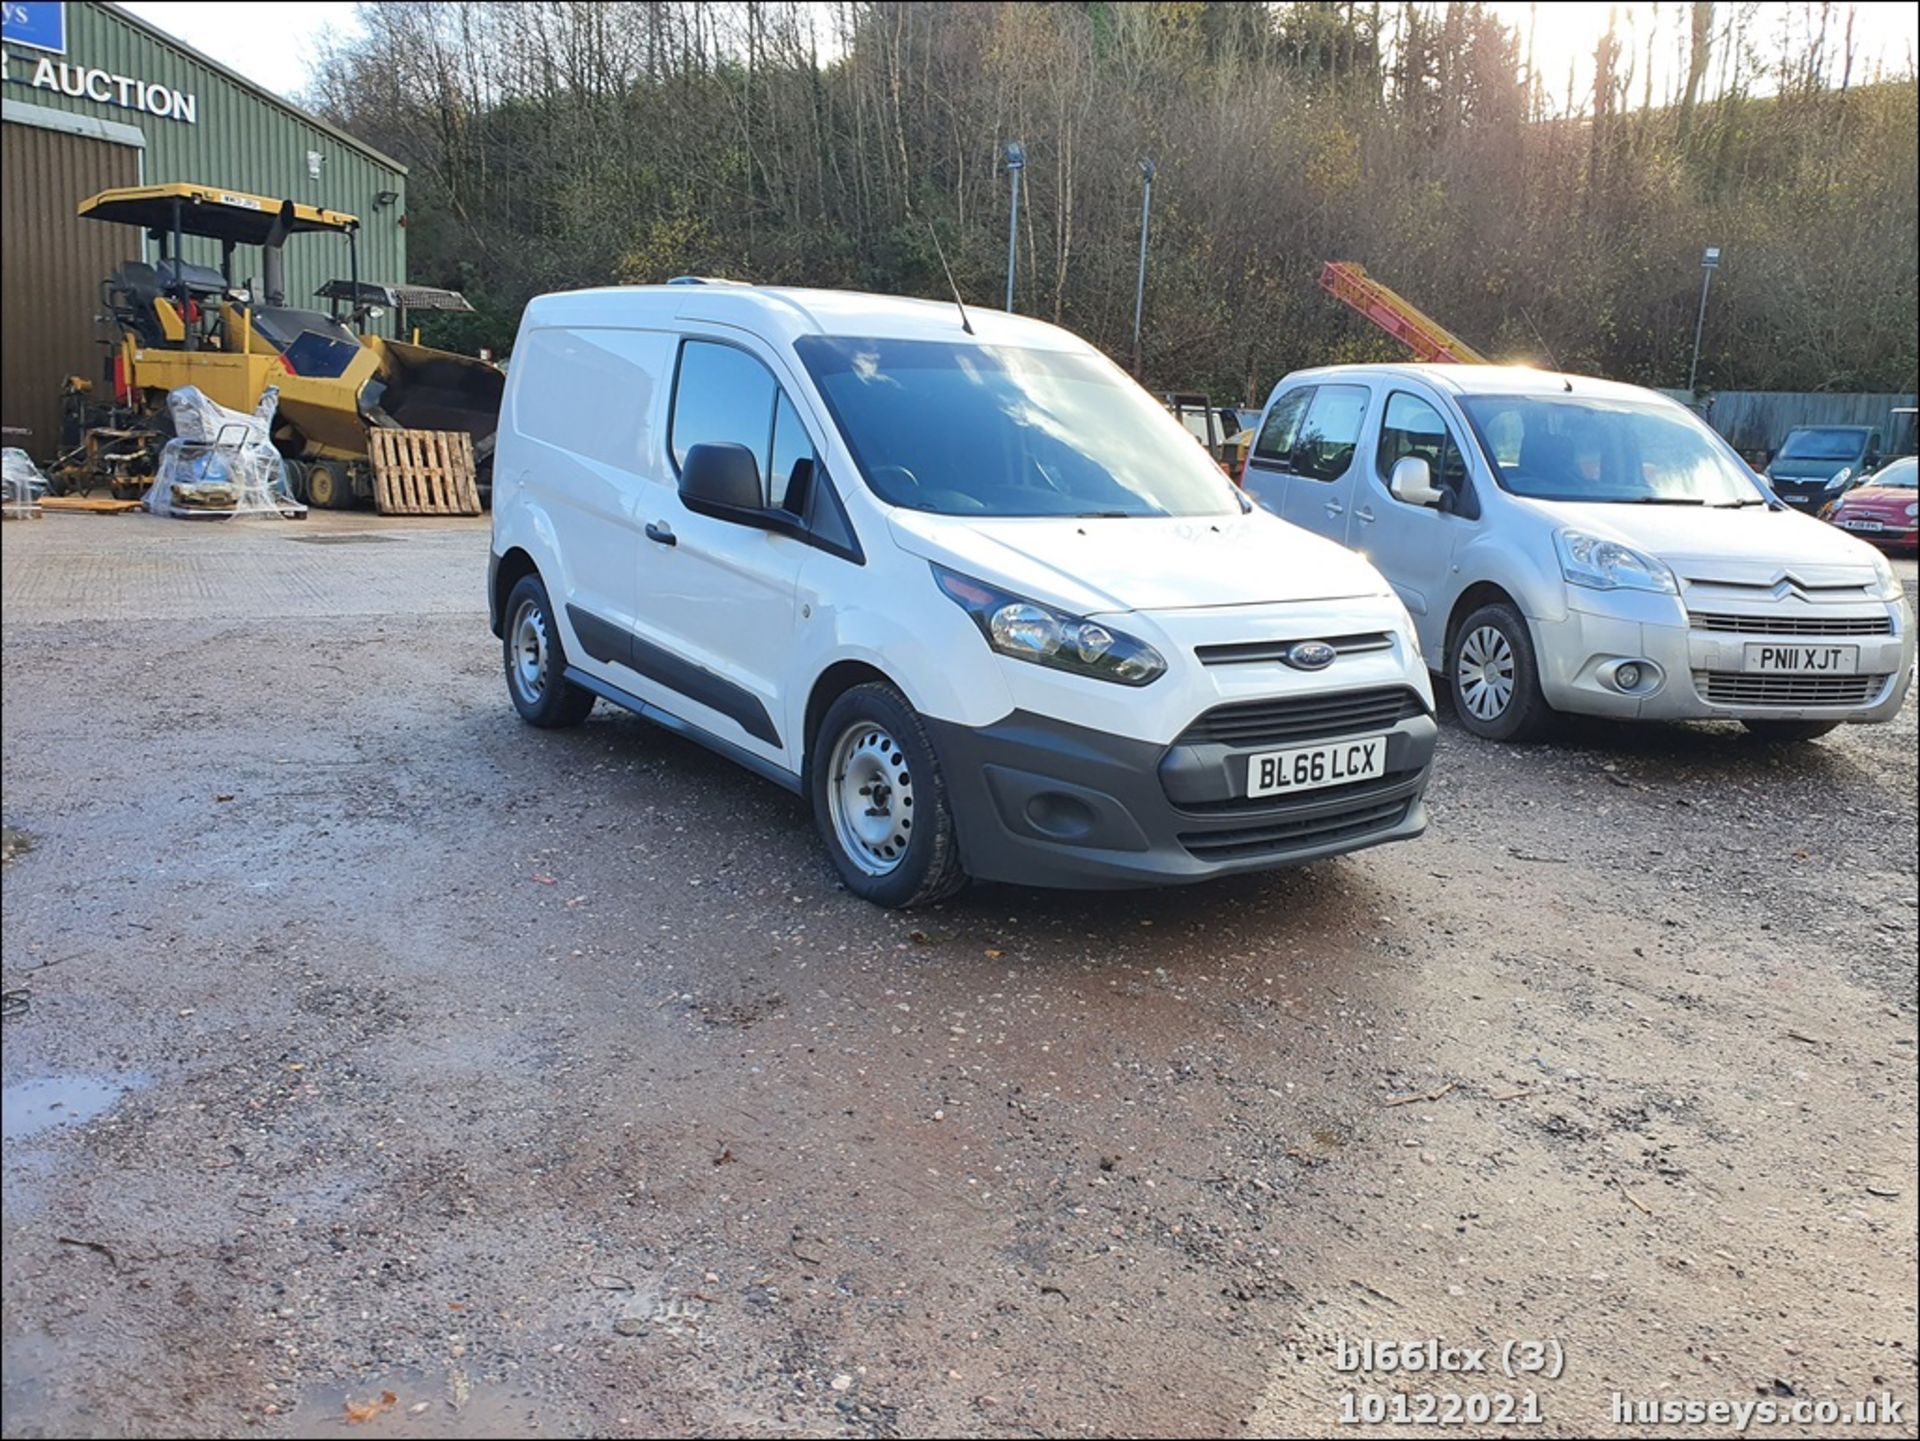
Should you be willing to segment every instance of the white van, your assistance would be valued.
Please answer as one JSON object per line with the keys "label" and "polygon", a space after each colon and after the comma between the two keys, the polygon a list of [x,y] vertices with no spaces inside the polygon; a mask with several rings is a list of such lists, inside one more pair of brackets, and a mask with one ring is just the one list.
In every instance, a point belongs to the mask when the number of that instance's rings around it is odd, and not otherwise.
{"label": "white van", "polygon": [[949,895],[969,876],[1034,885],[1098,887],[1188,880],[1309,860],[1419,834],[1435,730],[1430,685],[1405,608],[1368,562],[1252,507],[1164,409],[1085,342],[1044,323],[950,305],[845,293],[695,283],[543,295],[527,306],[512,359],[496,450],[489,600],[513,705],[538,727],[579,723],[599,697],[641,714],[810,799],[822,837],[849,889],[884,906],[908,906]]}

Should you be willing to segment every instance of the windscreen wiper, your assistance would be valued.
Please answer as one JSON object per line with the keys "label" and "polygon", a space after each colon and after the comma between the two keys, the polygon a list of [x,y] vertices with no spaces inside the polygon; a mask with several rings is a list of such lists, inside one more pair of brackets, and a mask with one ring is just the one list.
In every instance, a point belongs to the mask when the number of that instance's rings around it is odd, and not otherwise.
{"label": "windscreen wiper", "polygon": [[1630,499],[1624,503],[1646,505],[1703,506],[1707,503],[1701,498],[1660,496],[1644,496]]}

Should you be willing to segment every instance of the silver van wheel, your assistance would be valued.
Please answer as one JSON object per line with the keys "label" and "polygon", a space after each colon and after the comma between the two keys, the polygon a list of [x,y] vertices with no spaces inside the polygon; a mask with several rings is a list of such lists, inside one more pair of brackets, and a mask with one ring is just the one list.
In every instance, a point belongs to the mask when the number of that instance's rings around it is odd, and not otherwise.
{"label": "silver van wheel", "polygon": [[1469,633],[1460,646],[1456,663],[1456,673],[1462,698],[1474,716],[1481,721],[1494,721],[1507,710],[1514,696],[1516,663],[1513,650],[1506,636],[1496,626],[1484,625]]}
{"label": "silver van wheel", "polygon": [[530,598],[523,601],[515,613],[510,632],[512,639],[511,679],[524,700],[530,704],[537,704],[546,689],[549,649],[545,615],[538,603]]}
{"label": "silver van wheel", "polygon": [[827,798],[834,837],[845,855],[865,874],[880,877],[893,871],[904,859],[911,837],[914,798],[912,777],[899,744],[887,731],[863,719],[844,730],[831,751]]}

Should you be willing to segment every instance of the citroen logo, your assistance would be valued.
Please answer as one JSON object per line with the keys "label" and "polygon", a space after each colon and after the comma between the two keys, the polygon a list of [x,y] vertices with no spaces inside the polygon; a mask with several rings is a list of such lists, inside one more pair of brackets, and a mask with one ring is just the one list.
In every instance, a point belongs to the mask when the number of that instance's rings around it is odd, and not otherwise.
{"label": "citroen logo", "polygon": [[1323,641],[1312,640],[1293,643],[1283,653],[1283,660],[1294,668],[1306,671],[1318,671],[1331,665],[1338,656],[1335,647]]}

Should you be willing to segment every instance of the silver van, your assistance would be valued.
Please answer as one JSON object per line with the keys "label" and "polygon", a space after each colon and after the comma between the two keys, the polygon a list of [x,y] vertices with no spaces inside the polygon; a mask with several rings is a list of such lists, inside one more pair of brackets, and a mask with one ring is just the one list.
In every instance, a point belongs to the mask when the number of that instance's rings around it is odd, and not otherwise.
{"label": "silver van", "polygon": [[1650,720],[1733,718],[1764,739],[1810,740],[1845,722],[1886,722],[1898,712],[1913,679],[1913,617],[1890,565],[1874,548],[1779,502],[1722,439],[1683,407],[1650,390],[1578,376],[1493,366],[1378,365],[1326,367],[1289,374],[1271,392],[1241,479],[1249,495],[1290,522],[1341,541],[1373,561],[1409,609],[1429,664],[1443,673],[1462,725],[1484,737],[1513,741],[1537,734],[1556,711]]}

